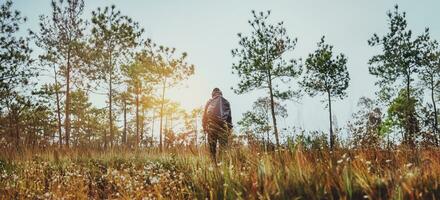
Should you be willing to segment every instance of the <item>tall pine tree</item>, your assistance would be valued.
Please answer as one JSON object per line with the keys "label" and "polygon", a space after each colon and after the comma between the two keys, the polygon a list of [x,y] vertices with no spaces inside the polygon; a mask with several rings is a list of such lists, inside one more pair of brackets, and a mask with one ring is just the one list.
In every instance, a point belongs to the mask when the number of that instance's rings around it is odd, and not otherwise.
{"label": "tall pine tree", "polygon": [[240,48],[231,50],[233,57],[238,58],[238,62],[233,64],[232,68],[234,73],[238,75],[240,79],[237,88],[233,91],[238,94],[246,93],[254,90],[261,89],[266,91],[270,100],[270,104],[273,128],[277,146],[279,147],[279,136],[276,117],[275,105],[275,101],[280,101],[293,98],[299,94],[288,86],[285,90],[278,87],[280,82],[285,84],[289,83],[291,79],[297,77],[301,72],[300,66],[292,59],[287,61],[284,57],[288,52],[294,50],[297,39],[291,39],[287,34],[282,22],[271,24],[267,21],[270,15],[270,11],[257,13],[252,10],[253,20],[248,22],[252,29],[250,36],[243,36],[240,32],[238,35]]}
{"label": "tall pine tree", "polygon": [[[396,91],[394,88],[405,88],[406,101],[410,102],[412,98],[414,76],[418,74],[420,70],[421,60],[421,51],[422,43],[419,38],[413,38],[413,33],[408,27],[405,12],[400,12],[396,4],[394,11],[388,11],[387,16],[388,18],[389,32],[380,38],[377,34],[374,34],[372,38],[368,40],[368,44],[373,47],[378,46],[382,48],[383,53],[373,56],[369,61],[370,66],[369,68],[370,74],[377,76],[379,79],[375,84],[380,86],[382,93],[385,93],[385,101],[389,102]],[[414,144],[414,139],[417,129],[413,120],[416,119],[416,113],[412,112],[412,110],[409,106],[406,112],[405,110],[405,126],[404,143],[410,144]]]}
{"label": "tall pine tree", "polygon": [[81,64],[84,52],[84,40],[85,21],[81,18],[84,8],[84,2],[81,0],[69,0],[65,1],[61,0],[51,2],[52,12],[50,16],[40,15],[40,29],[38,33],[30,31],[36,40],[36,45],[44,51],[39,57],[42,65],[47,66],[48,70],[54,71],[58,116],[58,129],[60,136],[60,145],[62,144],[60,128],[60,92],[57,77],[58,73],[64,78],[65,94],[65,101],[64,105],[65,113],[64,119],[65,137],[65,145],[69,147],[71,127],[71,94],[73,81],[80,79]]}
{"label": "tall pine tree", "polygon": [[306,69],[305,74],[301,83],[305,90],[310,96],[314,96],[320,93],[326,94],[327,98],[327,105],[329,109],[330,135],[330,148],[333,149],[335,139],[332,126],[333,125],[332,118],[332,97],[342,99],[346,96],[346,90],[348,87],[350,78],[347,69],[347,60],[344,54],[341,54],[334,57],[333,52],[333,46],[326,44],[323,36],[318,44],[318,49],[313,53],[309,55],[305,62],[305,67]]}
{"label": "tall pine tree", "polygon": [[[138,26],[140,25],[127,16],[121,14],[113,4],[111,7],[99,8],[92,12],[92,25],[91,48],[94,51],[90,54],[92,58],[91,62],[95,69],[89,74],[96,80],[100,80],[107,83],[108,108],[110,144],[113,146],[114,138],[114,127],[113,98],[115,95],[115,85],[119,84],[121,79],[121,67],[125,64],[135,48],[140,44],[140,38],[144,30]],[[106,134],[104,137],[104,147],[107,147],[108,141]]]}

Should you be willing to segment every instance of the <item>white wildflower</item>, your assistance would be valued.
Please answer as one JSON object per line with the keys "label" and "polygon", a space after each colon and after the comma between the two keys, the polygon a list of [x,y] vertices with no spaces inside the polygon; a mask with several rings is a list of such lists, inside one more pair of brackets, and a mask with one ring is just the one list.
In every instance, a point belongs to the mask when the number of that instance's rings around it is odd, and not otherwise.
{"label": "white wildflower", "polygon": [[12,177],[12,178],[15,182],[19,177],[15,174],[13,174]]}
{"label": "white wildflower", "polygon": [[47,191],[44,195],[45,198],[49,198],[50,197],[50,193],[48,192]]}
{"label": "white wildflower", "polygon": [[155,177],[150,177],[150,183],[153,184],[159,183],[160,179],[160,178],[153,176]]}

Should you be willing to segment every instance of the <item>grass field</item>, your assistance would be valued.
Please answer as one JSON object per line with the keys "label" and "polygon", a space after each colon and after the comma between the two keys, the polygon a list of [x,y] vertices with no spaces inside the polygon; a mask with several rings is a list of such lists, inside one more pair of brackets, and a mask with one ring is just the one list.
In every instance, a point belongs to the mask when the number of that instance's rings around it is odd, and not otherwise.
{"label": "grass field", "polygon": [[0,163],[0,189],[1,199],[58,199],[62,198],[67,199],[433,199],[440,198],[440,153],[436,150],[426,150],[412,151],[400,149],[391,151],[364,150],[360,151],[339,150],[333,153],[323,150],[307,150],[298,147],[267,153],[243,148],[239,149],[231,149],[229,153],[224,155],[222,161],[217,163],[212,162],[204,151],[176,151],[170,150],[165,153],[158,153],[154,151],[130,151],[114,150],[105,152],[89,151],[66,151],[25,152],[19,156],[14,154],[4,155]]}

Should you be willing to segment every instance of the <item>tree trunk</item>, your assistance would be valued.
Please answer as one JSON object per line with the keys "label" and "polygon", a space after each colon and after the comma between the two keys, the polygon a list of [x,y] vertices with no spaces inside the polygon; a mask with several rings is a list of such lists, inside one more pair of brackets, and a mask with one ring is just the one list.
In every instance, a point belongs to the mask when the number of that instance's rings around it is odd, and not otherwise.
{"label": "tree trunk", "polygon": [[126,145],[127,143],[127,127],[126,129],[127,125],[127,102],[126,97],[124,97],[123,102],[123,114],[124,120],[123,137],[123,144]]}
{"label": "tree trunk", "polygon": [[92,132],[90,127],[90,123],[87,128],[87,134],[88,144],[90,148],[92,146],[91,141],[91,136]]}
{"label": "tree trunk", "polygon": [[[110,146],[113,147],[113,129],[112,110],[112,98],[113,94],[112,85],[113,79],[112,75],[113,71],[112,58],[112,53],[110,50],[109,57],[109,68],[110,66],[109,75],[109,126],[110,124],[109,130],[110,142]],[[107,140],[105,136],[105,149],[107,146]]]}
{"label": "tree trunk", "polygon": [[[269,106],[266,101],[264,107],[264,108],[266,123],[266,127],[267,125],[266,130],[267,128],[266,133],[266,140],[264,144],[264,148],[266,153],[268,150],[268,146],[270,142],[269,143],[270,139],[270,135],[269,122],[270,124],[269,119],[269,115],[267,114],[269,110]],[[263,135],[263,141],[264,139],[264,133]]]}
{"label": "tree trunk", "polygon": [[194,129],[195,137],[195,146],[197,149],[198,143],[197,145],[198,141],[198,116],[196,113],[195,118],[195,131]]}
{"label": "tree trunk", "polygon": [[144,140],[143,136],[145,126],[144,121],[145,123],[145,110],[143,107],[141,111],[142,115],[141,117],[140,115],[140,146],[142,145],[142,141]]}
{"label": "tree trunk", "polygon": [[168,124],[169,118],[169,116],[166,112],[165,117],[164,132],[164,136],[163,145],[166,150],[167,147],[167,134],[169,134]]}
{"label": "tree trunk", "polygon": [[169,124],[168,129],[173,130],[173,116],[172,111],[169,115],[170,125]]}
{"label": "tree trunk", "polygon": [[109,104],[109,111],[110,127],[110,147],[113,147],[113,116],[112,105],[113,101],[112,103],[113,97],[112,99],[113,94],[112,81],[113,83],[112,76],[110,73],[110,87]]}
{"label": "tree trunk", "polygon": [[70,95],[70,72],[71,68],[70,59],[70,48],[68,51],[67,60],[66,79],[66,91],[65,110],[65,141],[66,147],[69,148],[70,132],[70,100],[71,102]]}
{"label": "tree trunk", "polygon": [[21,144],[20,141],[20,136],[19,123],[19,119],[18,115],[19,115],[17,111],[13,111],[14,115],[13,113],[14,124],[15,126],[14,128],[15,134],[16,148],[19,149],[20,149]]}
{"label": "tree trunk", "polygon": [[107,147],[107,131],[105,130],[103,131],[104,135],[104,149],[108,148]]}
{"label": "tree trunk", "polygon": [[140,139],[138,138],[140,137],[139,132],[139,95],[138,88],[136,88],[136,95],[135,100],[136,106],[135,111],[136,109],[135,113],[136,117],[136,148],[140,147],[139,146]]}
{"label": "tree trunk", "polygon": [[273,94],[272,82],[270,70],[268,73],[268,82],[269,90],[271,105],[271,112],[273,125],[275,138],[276,140],[276,145],[278,149],[280,146],[279,142],[279,138],[277,126],[275,111],[274,99]]}
{"label": "tree trunk", "polygon": [[155,117],[155,110],[153,109],[152,121],[151,136],[151,147],[153,147],[154,132]]}
{"label": "tree trunk", "polygon": [[54,65],[54,69],[55,87],[56,91],[55,92],[56,97],[57,115],[57,126],[59,138],[59,146],[61,149],[62,145],[62,138],[61,121],[61,112],[60,103],[59,90],[57,78],[57,75],[56,70]]}
{"label": "tree trunk", "polygon": [[[408,144],[412,144],[412,137],[414,133],[411,132],[413,132],[411,126],[412,128],[411,123],[410,116],[411,114],[408,107],[405,111],[406,119],[406,125],[405,123],[406,128],[405,135],[406,133],[405,139],[406,137],[406,143]],[[407,81],[406,88],[407,94],[406,96],[407,100],[407,104],[411,103],[410,102],[410,84],[411,78],[408,70],[407,75]]]}
{"label": "tree trunk", "polygon": [[[109,85],[109,117],[109,128],[110,142],[111,147],[112,145],[112,137],[113,133],[112,113],[112,72],[110,72]],[[107,137],[105,137],[105,148],[107,148]]]}
{"label": "tree trunk", "polygon": [[163,148],[163,117],[165,95],[166,83],[166,78],[163,82],[162,95],[161,99],[162,99],[161,103],[160,118],[160,129],[159,144],[160,152],[162,152]]}
{"label": "tree trunk", "polygon": [[436,138],[436,144],[438,147],[439,143],[439,137],[436,135],[439,134],[438,127],[438,118],[436,105],[435,98],[434,89],[435,89],[433,77],[431,77],[431,100],[433,105],[434,113],[434,134]]}
{"label": "tree trunk", "polygon": [[326,92],[328,93],[328,97],[329,109],[329,117],[330,127],[329,125],[330,129],[330,149],[334,150],[333,149],[334,145],[334,138],[332,126],[332,115],[331,98],[330,91]]}

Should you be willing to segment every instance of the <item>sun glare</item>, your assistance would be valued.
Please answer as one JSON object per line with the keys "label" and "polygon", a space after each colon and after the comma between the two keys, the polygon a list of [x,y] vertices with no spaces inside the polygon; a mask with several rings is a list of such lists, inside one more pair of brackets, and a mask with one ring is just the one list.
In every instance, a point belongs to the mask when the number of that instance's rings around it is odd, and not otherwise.
{"label": "sun glare", "polygon": [[188,80],[184,81],[183,84],[174,88],[170,89],[169,95],[165,98],[173,99],[172,100],[179,103],[183,109],[187,111],[191,111],[193,109],[203,107],[206,102],[210,96],[210,90],[208,81],[202,77],[196,74]]}

